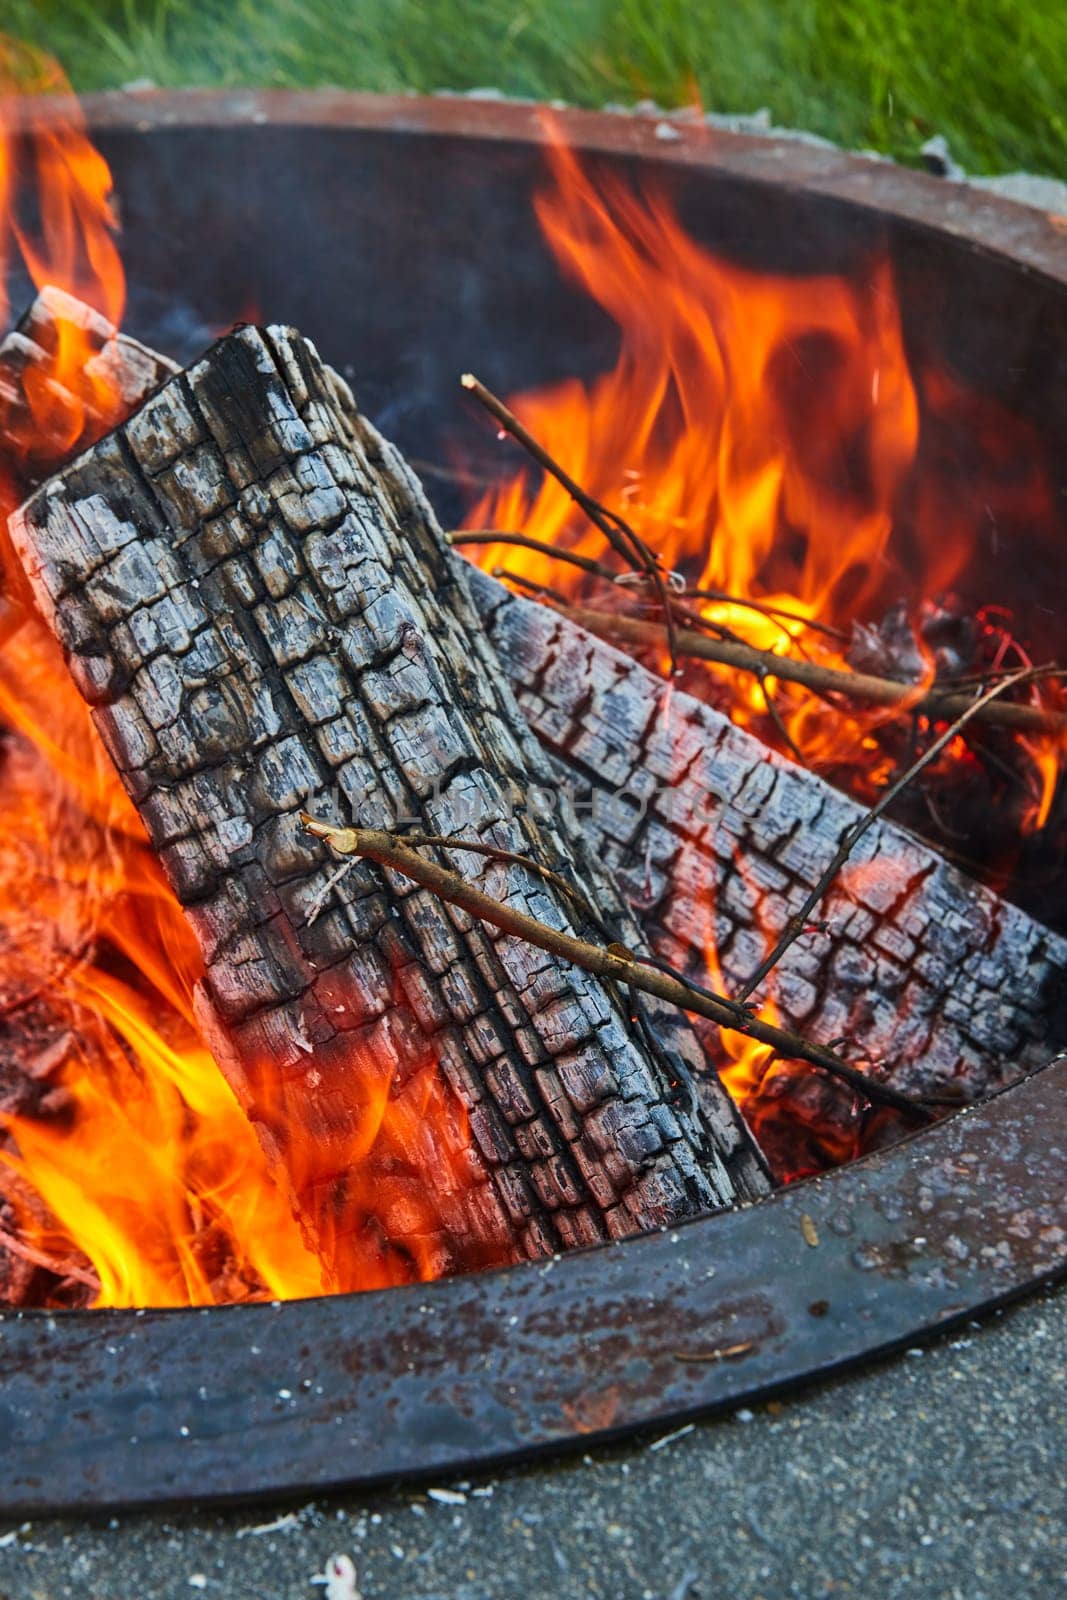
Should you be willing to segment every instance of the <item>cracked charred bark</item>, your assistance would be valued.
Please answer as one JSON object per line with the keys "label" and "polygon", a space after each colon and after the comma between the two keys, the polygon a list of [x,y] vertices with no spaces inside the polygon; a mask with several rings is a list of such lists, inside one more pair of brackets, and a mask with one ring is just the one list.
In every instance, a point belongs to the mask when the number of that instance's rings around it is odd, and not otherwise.
{"label": "cracked charred bark", "polygon": [[[417,483],[307,343],[290,331],[242,329],[157,393],[133,418],[36,493],[11,524],[37,596],[201,942],[207,972],[197,1000],[203,1029],[280,1172],[287,1172],[298,1213],[343,1278],[344,1232],[366,1220],[347,1200],[352,1126],[364,1064],[389,1060],[400,1074],[431,1050],[468,1112],[485,1181],[440,1198],[443,1222],[433,1245],[437,1270],[513,1252],[529,1256],[655,1226],[767,1191],[766,1169],[726,1095],[706,1077],[695,1105],[686,1084],[703,1057],[687,1022],[667,1007],[637,1006],[597,981],[470,920],[407,883],[360,862],[326,891],[321,916],[307,921],[337,867],[298,827],[299,806],[384,826],[406,816],[431,832],[468,834],[526,854],[574,882],[624,942],[641,937],[610,882],[566,822],[537,820],[530,786],[552,787],[552,772],[517,711],[470,601],[465,572],[446,550]],[[554,925],[593,937],[567,896],[525,869],[454,851],[443,856],[456,871]]]}
{"label": "cracked charred bark", "polygon": [[[656,675],[545,606],[515,596],[480,571],[471,578],[474,597],[524,714],[580,798],[587,836],[621,883],[654,949],[693,978],[707,977],[706,947],[716,947],[727,993],[742,985],[827,866],[843,835],[864,813],[854,801],[766,747],[705,703],[671,689]],[[819,922],[788,951],[762,993],[772,993],[784,1024],[822,1043],[845,1036],[849,1054],[883,1062],[895,1087],[918,1094],[955,1087],[973,1099],[1048,1059],[1067,1042],[1067,942],[956,869],[915,836],[882,820],[865,836],[818,914]]]}
{"label": "cracked charred bark", "polygon": [[[55,287],[45,287],[16,326],[0,343],[0,462],[25,493],[76,451],[95,442],[118,416],[128,415],[162,382],[178,370],[172,361],[116,330],[106,318],[76,298]],[[56,356],[63,326],[81,335],[75,393],[64,387],[55,374]]]}

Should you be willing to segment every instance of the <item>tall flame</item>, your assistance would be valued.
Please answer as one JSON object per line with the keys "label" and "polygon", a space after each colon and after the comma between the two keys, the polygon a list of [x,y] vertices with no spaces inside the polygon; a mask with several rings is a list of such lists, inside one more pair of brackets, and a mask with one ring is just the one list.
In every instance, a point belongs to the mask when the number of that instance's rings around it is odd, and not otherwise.
{"label": "tall flame", "polygon": [[[614,367],[588,383],[574,378],[508,401],[528,430],[590,496],[620,513],[687,585],[687,606],[765,652],[805,655],[844,670],[852,620],[876,616],[904,593],[917,606],[958,584],[973,564],[977,535],[969,496],[914,491],[921,419],[949,425],[962,414],[994,464],[1021,436],[1013,420],[984,411],[943,373],[912,374],[905,348],[895,284],[887,260],[875,259],[856,277],[772,275],[738,267],[706,250],[686,232],[661,188],[640,189],[608,168],[588,169],[553,135],[547,148],[553,181],[535,200],[540,226],[560,266],[616,324],[620,341]],[[833,704],[770,674],[762,682],[723,666],[704,664],[684,682],[774,744],[784,734],[808,766],[846,782],[856,796],[871,803],[894,774],[896,751],[880,736],[896,714]],[[618,571],[618,559],[554,477],[521,470],[483,494],[463,520],[470,530],[508,530]],[[820,1080],[805,1067],[775,1061],[761,1045],[724,1039],[718,1049],[721,1075],[757,1134],[774,1140],[776,1105],[787,1096],[795,1133]],[[480,565],[604,611],[629,609],[634,592],[536,550],[500,541],[468,547]],[[1044,827],[1064,765],[1064,740],[1051,735],[1015,738],[1016,757],[1031,786],[1021,817],[1022,832]],[[857,1153],[858,1132],[830,1118],[800,1138],[780,1173],[791,1177]],[[1045,479],[1014,461],[1010,493],[1024,520],[1046,526],[1049,497]],[[979,614],[990,669],[1026,665],[1026,657],[992,607]],[[714,912],[715,885],[708,883],[704,978],[721,987]],[[933,677],[936,656],[918,635],[919,691]],[[957,739],[938,765],[966,771],[971,752]],[[763,1015],[775,1017],[772,980]],[[1039,458],[1024,446],[1019,461]]]}
{"label": "tall flame", "polygon": [[[35,1263],[53,1263],[77,1296],[99,1306],[185,1305],[261,1297],[280,1298],[430,1278],[452,1265],[441,1241],[462,1220],[471,1266],[506,1260],[509,1247],[488,1218],[473,1229],[462,1200],[481,1177],[464,1109],[433,1060],[359,1062],[340,1237],[306,1244],[247,1119],[194,1027],[192,996],[202,970],[198,948],[50,634],[29,609],[10,556],[0,633],[0,834],[0,1029],[37,1097],[0,1118],[0,1202],[16,1212],[20,1238],[3,1240]],[[107,166],[88,139],[82,114],[57,63],[0,37],[0,101],[20,93],[19,134],[0,128],[0,286],[18,258],[36,286],[55,285],[87,302],[118,327],[126,295]],[[78,324],[60,322],[47,364],[25,368],[22,378],[30,419],[0,407],[0,524],[20,496],[25,461],[40,445],[57,461],[119,419],[125,407]],[[52,97],[37,115],[33,95]]]}
{"label": "tall flame", "polygon": [[[116,221],[109,168],[88,137],[84,115],[58,62],[31,47],[0,35],[0,326],[9,320],[6,287],[14,262],[20,261],[37,290],[52,285],[66,291],[105,316],[115,328],[121,325],[125,304],[125,275],[115,239]],[[55,442],[57,456],[73,449],[82,437],[87,407],[107,421],[118,420],[116,393],[98,365],[88,360],[90,352],[84,329],[72,321],[57,322],[57,343],[49,371],[27,373],[27,394],[37,434]],[[22,115],[5,128],[3,107],[18,98]]]}
{"label": "tall flame", "polygon": [[[622,338],[615,368],[587,386],[575,379],[515,402],[524,422],[591,495],[621,509],[671,568],[683,568],[692,584],[788,607],[804,617],[856,614],[882,579],[880,568],[892,528],[893,500],[914,457],[918,436],[918,402],[904,352],[889,266],[879,262],[862,286],[840,277],[781,278],[749,272],[717,258],[688,237],[662,193],[637,194],[610,172],[591,177],[566,147],[552,146],[555,186],[535,201],[540,224],[561,265],[617,323]],[[576,526],[574,506],[557,482],[547,478],[533,494],[521,474],[473,508],[467,525],[515,528],[591,556],[604,555],[599,534]],[[782,629],[747,612],[715,609],[716,618],[745,624],[768,649],[781,642]],[[557,585],[560,569],[545,558],[530,554],[521,569],[533,580]],[[484,562],[515,564],[512,550],[491,546]],[[854,489],[857,467],[862,469],[864,493]]]}
{"label": "tall flame", "polygon": [[[943,503],[921,505],[916,557],[905,571],[892,546],[919,443],[921,400],[906,354],[894,281],[887,261],[875,258],[862,276],[782,276],[747,270],[718,257],[691,238],[660,189],[638,190],[610,170],[588,171],[570,149],[553,137],[548,148],[554,182],[534,201],[540,225],[561,267],[614,321],[621,337],[615,368],[587,384],[574,378],[511,401],[522,422],[590,496],[619,511],[691,589],[735,598],[689,600],[704,617],[767,652],[813,654],[828,667],[847,667],[843,651],[851,624],[907,591],[917,597],[938,595],[958,582],[974,559],[975,527]],[[873,799],[890,766],[873,733],[890,718],[884,711],[848,712],[774,677],[761,684],[727,667],[707,668],[736,721],[768,731],[767,694],[804,760],[819,770],[847,769],[854,792]],[[612,552],[552,476],[536,484],[520,469],[509,482],[485,492],[463,520],[468,529],[508,529],[609,565]],[[602,583],[535,551],[491,543],[475,551],[477,561],[602,607],[614,604]],[[1064,753],[1061,740],[1032,740],[1033,797],[1023,828],[1044,825]],[[923,374],[928,410],[961,403],[946,377]],[[1033,482],[1027,488],[1035,510],[1043,489]]]}

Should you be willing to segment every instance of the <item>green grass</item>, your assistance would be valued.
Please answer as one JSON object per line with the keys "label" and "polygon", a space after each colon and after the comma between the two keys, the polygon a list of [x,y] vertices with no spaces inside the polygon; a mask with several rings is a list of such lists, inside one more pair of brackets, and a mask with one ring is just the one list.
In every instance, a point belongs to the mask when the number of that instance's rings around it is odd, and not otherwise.
{"label": "green grass", "polygon": [[509,93],[594,105],[649,96],[668,106],[688,102],[696,92],[707,109],[734,112],[768,106],[776,122],[803,127],[853,147],[871,147],[911,161],[930,133],[944,133],[956,157],[975,172],[1025,168],[1067,178],[1067,7],[1062,0],[616,0],[547,0],[523,5],[501,0],[2,0],[0,26],[57,54],[78,89],[91,91],[147,76],[162,85],[338,85],[380,90],[497,87]]}

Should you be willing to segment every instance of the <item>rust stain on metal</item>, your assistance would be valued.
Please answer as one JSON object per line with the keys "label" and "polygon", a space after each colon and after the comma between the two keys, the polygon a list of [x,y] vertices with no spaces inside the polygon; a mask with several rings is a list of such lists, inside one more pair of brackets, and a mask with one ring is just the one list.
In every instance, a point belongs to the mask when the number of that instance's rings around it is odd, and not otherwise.
{"label": "rust stain on metal", "polygon": [[564,1402],[562,1408],[564,1416],[577,1433],[584,1434],[605,1431],[611,1427],[619,1412],[620,1396],[617,1386],[612,1385],[600,1393],[580,1395],[569,1401]]}
{"label": "rust stain on metal", "polygon": [[704,1351],[675,1351],[672,1356],[676,1361],[698,1363],[740,1359],[756,1348],[755,1341],[747,1340],[741,1342]]}

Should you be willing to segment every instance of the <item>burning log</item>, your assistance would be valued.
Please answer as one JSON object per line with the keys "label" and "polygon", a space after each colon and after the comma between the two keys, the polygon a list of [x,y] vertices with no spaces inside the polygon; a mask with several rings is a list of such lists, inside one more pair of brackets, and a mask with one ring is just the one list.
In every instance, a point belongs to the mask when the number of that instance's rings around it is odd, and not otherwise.
{"label": "burning log", "polygon": [[66,292],[52,286],[43,288],[17,326],[0,342],[0,459],[26,493],[67,458],[96,441],[115,422],[132,412],[159,384],[178,370],[172,361],[125,335],[120,335],[106,318]]}
{"label": "burning log", "polygon": [[[447,552],[416,482],[308,344],[290,331],[243,329],[153,396],[129,422],[43,486],[12,521],[13,537],[76,680],[197,933],[207,969],[197,997],[202,1029],[342,1288],[346,1236],[369,1223],[351,1174],[363,1139],[412,1065],[434,1056],[466,1114],[480,1153],[471,1181],[453,1185],[441,1171],[440,1219],[429,1245],[434,1272],[618,1236],[767,1191],[763,1163],[726,1095],[705,1080],[698,1106],[686,1086],[702,1057],[687,1023],[666,1005],[628,1000],[608,985],[488,929],[398,877],[361,861],[343,876],[300,828],[298,809],[350,809],[372,827],[408,819],[434,834],[475,834],[566,877],[622,942],[640,939],[631,917],[567,820],[536,815],[553,775],[522,722],[483,635],[459,564]],[[519,863],[444,851],[454,870],[563,930],[588,931],[574,899]]]}
{"label": "burning log", "polygon": [[[626,984],[631,991],[659,998],[712,1021],[721,1031],[753,1037],[787,1057],[809,1061],[845,1081],[871,1101],[883,1101],[916,1121],[933,1120],[926,1104],[903,1096],[865,1075],[836,1054],[798,1035],[786,1033],[756,1017],[748,1006],[687,982],[666,965],[614,941],[602,948],[568,935],[481,891],[449,869],[421,857],[412,845],[447,842],[416,835],[411,840],[386,830],[335,827],[302,812],[302,823],[312,835],[327,839],[340,856],[367,858],[430,889],[438,898],[523,941],[608,980]],[[457,842],[452,848],[474,848]]]}
{"label": "burning log", "polygon": [[[864,812],[855,802],[768,748],[704,703],[669,687],[653,673],[549,608],[514,595],[480,572],[472,580],[477,604],[525,715],[579,797],[589,837],[625,887],[647,936],[659,955],[697,979],[707,976],[710,950],[728,994],[740,991]],[[792,946],[756,997],[771,994],[782,1022],[823,1043],[845,1036],[899,1088],[917,1094],[953,1090],[971,1100],[1046,1059],[1067,1039],[1067,941],[961,873],[914,836],[882,820],[869,830],[806,934]]]}

